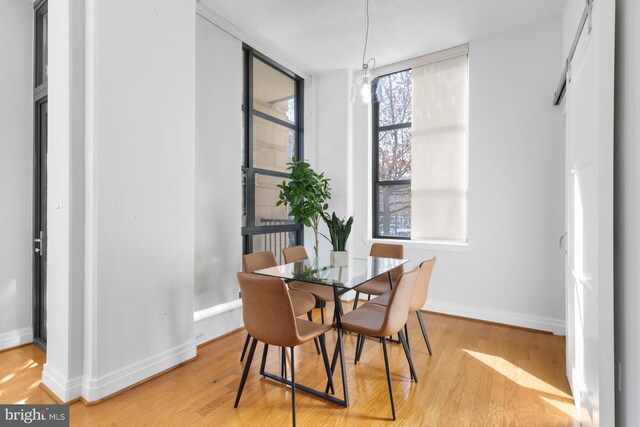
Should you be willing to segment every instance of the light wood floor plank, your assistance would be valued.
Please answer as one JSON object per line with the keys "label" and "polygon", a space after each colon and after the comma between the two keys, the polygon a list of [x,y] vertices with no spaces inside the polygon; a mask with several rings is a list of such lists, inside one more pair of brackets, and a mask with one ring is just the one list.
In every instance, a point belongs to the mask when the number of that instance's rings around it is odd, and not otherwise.
{"label": "light wood floor plank", "polygon": [[[564,372],[564,337],[423,312],[434,354],[429,356],[415,315],[409,317],[409,335],[413,359],[419,380],[417,384],[411,381],[407,362],[400,345],[388,344],[390,367],[399,426],[503,426],[518,425],[527,426],[574,425],[575,421],[571,395]],[[139,425],[212,426],[289,425],[291,420],[291,389],[259,376],[259,368],[263,346],[258,344],[239,408],[232,408],[243,366],[238,360],[245,336],[243,330],[198,348],[198,359],[111,398],[97,405],[87,406],[79,402],[71,404],[70,417],[72,426],[135,426]],[[345,409],[301,392],[296,393],[298,425],[357,426],[388,425],[391,413],[380,342],[367,339],[360,363],[354,366],[356,336],[348,333],[345,337],[345,350],[351,406]],[[55,403],[39,386],[45,355],[34,346],[26,346],[0,353],[0,403]],[[296,348],[296,378],[300,383],[323,390],[326,382],[321,357],[316,354],[313,343]],[[270,348],[267,364],[268,371],[279,373],[279,349]],[[335,344],[335,332],[327,335],[327,348],[332,354]],[[338,396],[342,396],[339,368],[334,377]]]}

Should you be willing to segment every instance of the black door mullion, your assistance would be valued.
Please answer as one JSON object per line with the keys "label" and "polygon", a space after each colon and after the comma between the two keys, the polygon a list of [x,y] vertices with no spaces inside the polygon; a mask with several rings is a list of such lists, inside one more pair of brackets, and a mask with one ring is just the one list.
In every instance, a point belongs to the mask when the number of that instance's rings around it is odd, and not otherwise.
{"label": "black door mullion", "polygon": [[[251,50],[244,50],[245,66],[244,93],[245,97],[244,102],[245,136],[245,152],[246,182],[245,186],[246,220],[246,226],[255,224],[255,173],[253,169],[253,77],[253,54]],[[253,240],[251,235],[244,235],[244,249],[245,253],[253,253]]]}
{"label": "black door mullion", "polygon": [[[297,98],[296,107],[296,122],[298,129],[296,136],[297,140],[296,143],[296,159],[304,159],[304,80],[297,78],[296,81],[296,94]],[[297,244],[300,245],[304,245],[304,227],[301,224],[296,234]]]}
{"label": "black door mullion", "polygon": [[258,117],[262,119],[276,124],[287,128],[293,130],[297,130],[297,125],[281,119],[272,116],[268,114],[258,110],[253,110],[253,115]]}

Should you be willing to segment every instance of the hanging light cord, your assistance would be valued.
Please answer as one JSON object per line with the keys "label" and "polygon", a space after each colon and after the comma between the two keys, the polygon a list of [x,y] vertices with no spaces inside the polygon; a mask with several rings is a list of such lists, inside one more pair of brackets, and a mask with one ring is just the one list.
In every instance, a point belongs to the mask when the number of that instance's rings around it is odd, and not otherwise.
{"label": "hanging light cord", "polygon": [[375,58],[371,58],[367,61],[365,61],[368,41],[369,29],[369,0],[365,0],[366,7],[365,24],[365,39],[363,52],[362,65],[363,70],[365,67],[369,68],[369,64],[373,61],[373,65],[371,68],[375,67]]}

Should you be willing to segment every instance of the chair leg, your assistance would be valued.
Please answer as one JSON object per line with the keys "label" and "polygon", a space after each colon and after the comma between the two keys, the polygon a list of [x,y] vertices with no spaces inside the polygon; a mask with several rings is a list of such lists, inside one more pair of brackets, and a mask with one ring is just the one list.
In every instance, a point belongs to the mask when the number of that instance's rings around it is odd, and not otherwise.
{"label": "chair leg", "polygon": [[240,361],[241,362],[244,360],[245,354],[249,344],[251,338],[249,334],[247,332],[247,334],[242,352],[241,354]]}
{"label": "chair leg", "polygon": [[356,353],[357,362],[359,362],[361,357],[364,345],[366,338],[366,336],[362,335],[362,337],[360,341],[359,346]]}
{"label": "chair leg", "polygon": [[411,374],[411,378],[417,383],[418,381],[417,377],[412,361],[410,350],[406,339],[405,336],[401,330],[399,333],[400,340],[402,344],[407,360],[409,364]]}
{"label": "chair leg", "polygon": [[281,376],[284,378],[288,377],[287,376],[286,357],[285,348],[283,347],[280,348],[281,360]]}
{"label": "chair leg", "polygon": [[370,301],[371,299],[371,294],[368,294],[367,299],[367,301]]}
{"label": "chair leg", "polygon": [[[320,354],[320,350],[319,345],[317,338],[314,338],[314,343],[316,348],[317,354]],[[307,314],[308,320],[312,322],[313,321],[312,312],[313,311],[308,311]]]}
{"label": "chair leg", "polygon": [[243,391],[250,368],[251,364],[254,354],[257,343],[257,339],[254,338],[251,345],[245,366],[243,372],[239,386],[236,399],[234,404],[234,408],[237,408]]}
{"label": "chair leg", "polygon": [[291,371],[291,381],[292,407],[293,427],[297,426],[296,425],[296,398],[295,375],[295,364],[294,347],[291,347],[291,367],[290,365]]}
{"label": "chair leg", "polygon": [[354,301],[354,302],[352,310],[354,310],[356,309],[358,305],[360,292],[358,291],[356,291],[356,295]]}
{"label": "chair leg", "polygon": [[381,338],[381,343],[382,343],[385,365],[388,387],[392,411],[392,420],[396,420],[395,406],[394,403],[393,394],[390,376],[389,364],[387,352],[386,342],[386,338]]}
{"label": "chair leg", "polygon": [[360,344],[360,340],[362,339],[362,335],[358,333],[355,347],[354,358],[354,365],[357,365],[358,359],[358,351]]}
{"label": "chair leg", "polygon": [[410,352],[410,343],[409,341],[408,326],[406,322],[404,328],[405,337],[407,345],[407,347],[409,350]]}
{"label": "chair leg", "polygon": [[432,355],[432,352],[425,325],[424,324],[423,319],[419,311],[416,312],[418,319],[421,328],[424,339],[428,349],[429,355]]}
{"label": "chair leg", "polygon": [[263,353],[261,362],[260,373],[262,375],[264,375],[266,363],[267,356],[268,350],[268,344],[266,343],[264,343]]}
{"label": "chair leg", "polygon": [[323,361],[328,378],[330,393],[335,395],[335,391],[332,379],[332,374],[330,366],[326,349],[326,343],[324,334],[319,336],[320,345],[322,352]]}
{"label": "chair leg", "polygon": [[321,323],[324,324],[325,322],[325,306],[324,302],[321,308],[320,307],[321,317]]}

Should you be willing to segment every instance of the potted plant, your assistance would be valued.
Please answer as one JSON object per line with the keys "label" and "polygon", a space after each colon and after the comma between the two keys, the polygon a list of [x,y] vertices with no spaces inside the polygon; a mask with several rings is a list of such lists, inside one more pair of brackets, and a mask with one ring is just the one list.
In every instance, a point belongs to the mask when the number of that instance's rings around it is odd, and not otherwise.
{"label": "potted plant", "polygon": [[304,161],[298,161],[293,157],[292,162],[288,163],[288,170],[290,171],[289,182],[284,181],[283,183],[277,186],[281,191],[276,206],[284,205],[289,207],[289,213],[293,218],[296,223],[301,223],[308,227],[312,228],[315,238],[315,244],[314,248],[316,259],[318,256],[318,229],[320,218],[324,218],[324,213],[328,206],[327,201],[331,198],[330,194],[329,179],[325,178],[324,173],[317,174],[310,166],[310,164]]}
{"label": "potted plant", "polygon": [[323,235],[328,240],[331,242],[333,249],[331,252],[331,265],[338,266],[348,265],[348,253],[346,250],[346,243],[350,233],[353,222],[353,217],[351,217],[347,220],[341,219],[333,212],[332,216],[325,215],[323,218],[329,230],[330,239]]}

